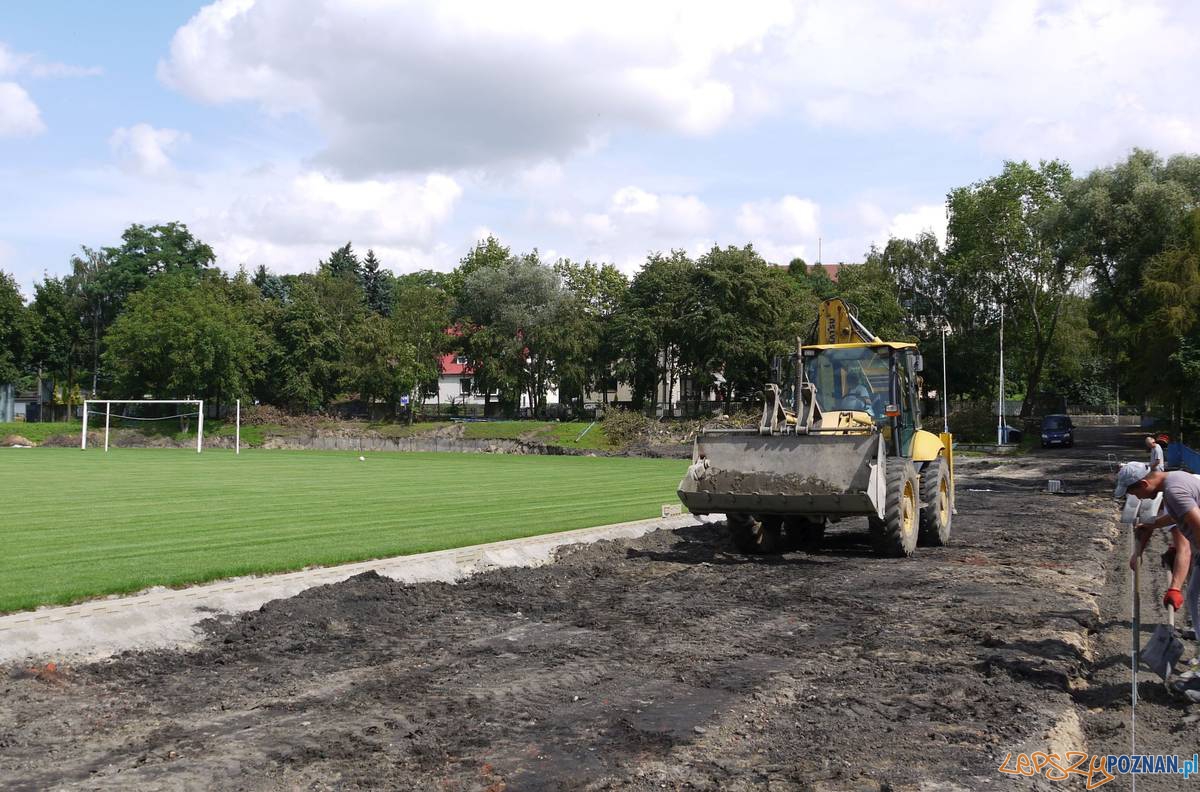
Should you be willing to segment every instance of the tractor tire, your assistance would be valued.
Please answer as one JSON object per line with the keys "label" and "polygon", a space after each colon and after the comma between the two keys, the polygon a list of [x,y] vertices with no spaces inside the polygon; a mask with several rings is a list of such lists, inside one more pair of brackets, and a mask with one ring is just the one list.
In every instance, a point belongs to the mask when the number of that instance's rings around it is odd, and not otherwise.
{"label": "tractor tire", "polygon": [[950,538],[953,509],[949,468],[944,457],[940,456],[925,467],[920,476],[920,486],[921,500],[924,505],[921,509],[918,542],[921,546],[930,546],[939,547],[948,544]]}
{"label": "tractor tire", "polygon": [[871,537],[876,553],[892,557],[910,557],[917,546],[919,527],[919,481],[910,461],[906,459],[894,458],[888,460],[887,471],[885,514],[883,520],[874,515],[869,518]]}
{"label": "tractor tire", "polygon": [[790,516],[785,519],[784,524],[788,538],[794,545],[807,552],[813,552],[820,549],[822,545],[826,522],[824,518],[813,518],[802,516]]}
{"label": "tractor tire", "polygon": [[739,553],[754,555],[780,554],[783,550],[782,529],[782,520],[778,517],[765,517],[759,520],[748,514],[736,513],[727,515],[727,524],[735,547]]}

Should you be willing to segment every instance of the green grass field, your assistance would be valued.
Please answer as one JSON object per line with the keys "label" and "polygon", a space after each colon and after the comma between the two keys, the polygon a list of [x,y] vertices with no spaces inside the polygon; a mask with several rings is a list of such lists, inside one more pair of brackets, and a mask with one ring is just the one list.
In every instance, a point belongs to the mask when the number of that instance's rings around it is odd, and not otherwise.
{"label": "green grass field", "polygon": [[429,551],[656,516],[662,504],[676,502],[674,491],[687,463],[680,460],[452,454],[369,454],[363,463],[356,453],[254,450],[235,456],[231,451],[213,450],[201,454],[179,449],[119,449],[111,451],[41,448],[0,450],[0,613],[154,586],[175,586],[246,574],[273,572]]}

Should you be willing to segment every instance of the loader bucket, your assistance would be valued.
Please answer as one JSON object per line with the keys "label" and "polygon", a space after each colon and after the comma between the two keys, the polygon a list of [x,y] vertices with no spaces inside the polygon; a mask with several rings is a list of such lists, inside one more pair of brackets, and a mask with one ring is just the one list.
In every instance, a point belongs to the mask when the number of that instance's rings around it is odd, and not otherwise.
{"label": "loader bucket", "polygon": [[869,515],[883,516],[886,483],[884,445],[878,433],[860,434],[767,435],[743,431],[701,434],[694,443],[693,464],[679,485],[678,496],[692,513],[741,513],[761,515],[832,516]]}

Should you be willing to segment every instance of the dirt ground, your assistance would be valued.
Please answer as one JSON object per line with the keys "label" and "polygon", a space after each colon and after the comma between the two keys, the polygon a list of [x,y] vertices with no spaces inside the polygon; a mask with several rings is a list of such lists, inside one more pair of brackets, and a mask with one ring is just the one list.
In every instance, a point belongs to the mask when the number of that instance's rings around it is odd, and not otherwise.
{"label": "dirt ground", "polygon": [[[128,653],[100,664],[40,672],[13,667],[0,681],[0,789],[422,789],[467,790],[650,789],[977,790],[1025,783],[997,771],[1009,752],[1054,750],[1124,751],[1128,716],[1128,621],[1123,539],[1118,536],[1102,442],[1091,447],[1019,460],[961,459],[953,544],[901,561],[873,557],[862,520],[835,525],[822,551],[762,559],[735,554],[721,523],[568,550],[553,566],[492,571],[460,583],[407,586],[370,574],[207,623],[208,639],[196,652]],[[1138,727],[1141,747],[1190,755],[1197,742],[1183,706],[1171,700],[1144,673]],[[1183,789],[1189,781],[1170,778],[1139,780],[1142,789]],[[1064,481],[1064,495],[1043,494],[1048,477]]]}

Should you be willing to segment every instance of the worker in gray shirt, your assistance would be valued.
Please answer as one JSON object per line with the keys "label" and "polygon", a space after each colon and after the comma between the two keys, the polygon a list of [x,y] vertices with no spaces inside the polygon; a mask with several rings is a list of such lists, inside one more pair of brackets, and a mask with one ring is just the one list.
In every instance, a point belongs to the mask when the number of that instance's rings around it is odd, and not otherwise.
{"label": "worker in gray shirt", "polygon": [[1149,463],[1150,472],[1161,471],[1165,471],[1165,462],[1162,448],[1152,436],[1146,436],[1145,441],[1150,454]]}
{"label": "worker in gray shirt", "polygon": [[[1135,525],[1137,537],[1136,551],[1130,560],[1131,569],[1135,566],[1155,529],[1170,528],[1175,549],[1170,586],[1164,595],[1163,604],[1182,609],[1184,599],[1181,590],[1195,559],[1200,563],[1200,553],[1195,543],[1200,534],[1200,476],[1183,471],[1151,471],[1147,463],[1129,462],[1122,466],[1117,473],[1114,497],[1122,498],[1129,494],[1141,499],[1153,498],[1159,493],[1163,493],[1163,511],[1153,522]],[[1188,613],[1193,628],[1200,638],[1200,571],[1192,568],[1186,597]]]}

